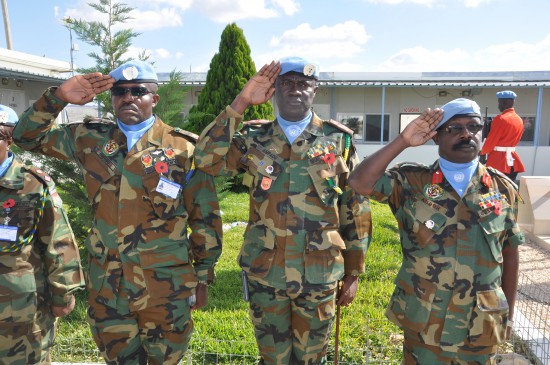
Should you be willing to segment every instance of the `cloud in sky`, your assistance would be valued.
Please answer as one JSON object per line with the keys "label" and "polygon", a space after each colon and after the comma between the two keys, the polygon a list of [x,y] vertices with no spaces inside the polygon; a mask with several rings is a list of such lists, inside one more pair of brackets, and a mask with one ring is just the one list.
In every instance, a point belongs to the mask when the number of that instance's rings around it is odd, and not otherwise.
{"label": "cloud in sky", "polygon": [[[432,7],[436,5],[444,6],[448,4],[446,0],[367,0],[367,2],[374,4],[401,5],[399,4],[413,4],[423,6]],[[463,5],[467,7],[473,8],[477,8],[483,4],[488,4],[494,0],[462,0]]]}

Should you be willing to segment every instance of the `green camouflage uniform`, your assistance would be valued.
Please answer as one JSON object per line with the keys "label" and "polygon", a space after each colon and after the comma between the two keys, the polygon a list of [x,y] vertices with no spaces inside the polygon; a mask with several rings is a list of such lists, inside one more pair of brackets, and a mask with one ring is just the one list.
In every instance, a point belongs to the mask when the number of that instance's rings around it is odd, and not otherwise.
{"label": "green camouflage uniform", "polygon": [[[126,137],[114,122],[98,120],[59,126],[53,121],[66,104],[53,96],[54,88],[50,88],[37,102],[22,115],[14,133],[14,139],[21,147],[65,160],[73,160],[82,168],[94,219],[92,228],[86,242],[89,253],[87,284],[89,292],[89,318],[95,340],[108,363],[132,362],[146,353],[152,363],[176,364],[183,355],[193,328],[186,299],[193,294],[198,281],[213,281],[214,267],[221,252],[221,220],[213,177],[197,171],[187,182],[192,173],[192,155],[196,139],[189,133],[166,125],[158,118],[129,152]],[[168,185],[179,184],[174,197],[160,193],[161,185]]]}
{"label": "green camouflage uniform", "polygon": [[[413,347],[419,343],[439,350],[441,354],[426,352],[420,348],[413,352],[418,358],[406,364],[448,364],[448,356],[463,354],[465,358],[478,358],[468,363],[485,364],[496,350],[496,345],[504,341],[508,314],[508,304],[501,286],[503,258],[502,249],[507,246],[514,247],[524,242],[524,237],[515,221],[518,195],[514,183],[495,170],[480,165],[461,199],[442,174],[437,161],[431,167],[410,163],[402,164],[390,169],[378,180],[370,197],[377,201],[388,203],[398,222],[403,253],[403,263],[395,281],[396,287],[386,313],[389,319],[405,330],[406,346],[409,339]],[[435,172],[441,174],[440,183]],[[500,208],[494,206],[498,200]]]}
{"label": "green camouflage uniform", "polygon": [[347,128],[336,123],[321,120],[315,115],[302,134],[290,145],[278,122],[263,122],[247,123],[241,128],[242,117],[228,106],[204,131],[196,147],[195,156],[197,167],[213,175],[233,175],[245,170],[243,182],[249,186],[250,198],[249,221],[238,261],[250,280],[250,313],[263,362],[271,364],[305,363],[314,364],[323,361],[334,317],[336,283],[344,274],[357,276],[364,271],[364,258],[370,241],[371,227],[370,207],[367,200],[345,186],[349,173],[359,161],[351,141],[350,131],[342,132]]}
{"label": "green camouflage uniform", "polygon": [[[14,156],[12,164],[0,179],[0,223],[2,230],[0,237],[0,363],[13,365],[42,364],[49,363],[49,348],[53,345],[55,318],[50,310],[50,305],[63,306],[68,304],[73,293],[84,288],[84,281],[77,244],[53,182],[44,172],[33,167],[26,166]],[[11,238],[6,235],[7,226],[14,227]]]}

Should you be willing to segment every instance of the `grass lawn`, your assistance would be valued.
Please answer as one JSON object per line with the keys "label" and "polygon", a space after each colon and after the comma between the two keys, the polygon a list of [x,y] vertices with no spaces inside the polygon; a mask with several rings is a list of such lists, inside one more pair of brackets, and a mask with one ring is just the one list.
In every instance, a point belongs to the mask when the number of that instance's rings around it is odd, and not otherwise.
{"label": "grass lawn", "polygon": [[[401,361],[401,345],[392,335],[400,332],[395,326],[385,319],[384,312],[393,288],[393,280],[401,262],[401,254],[396,223],[388,207],[377,203],[372,203],[374,225],[373,230],[373,239],[366,259],[366,272],[361,275],[358,293],[352,305],[341,309],[340,336],[340,364],[364,364],[367,356],[371,363],[395,364]],[[248,317],[248,305],[242,299],[240,272],[236,259],[242,242],[244,227],[237,226],[225,232],[224,237],[223,252],[217,267],[217,282],[209,288],[209,305],[204,309],[193,313],[195,330],[190,347],[190,354],[193,358],[192,363],[213,364],[255,364],[256,349],[252,326]],[[58,331],[57,344],[52,354],[54,361],[101,361],[97,354],[86,320],[86,293],[78,295],[76,309],[68,317],[60,319]],[[227,194],[220,203],[224,222],[248,221],[248,195],[244,194]],[[329,361],[332,361],[334,346],[333,338],[329,350]]]}

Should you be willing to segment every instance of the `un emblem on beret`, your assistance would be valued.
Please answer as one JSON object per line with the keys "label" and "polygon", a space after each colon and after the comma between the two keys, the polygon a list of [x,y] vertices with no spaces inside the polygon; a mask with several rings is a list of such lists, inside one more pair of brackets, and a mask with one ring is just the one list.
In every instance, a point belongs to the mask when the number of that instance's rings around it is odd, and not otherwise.
{"label": "un emblem on beret", "polygon": [[139,73],[137,67],[133,66],[129,66],[131,67],[126,67],[122,72],[123,75],[126,80],[131,80],[136,79]]}
{"label": "un emblem on beret", "polygon": [[0,111],[0,123],[7,123],[9,119],[8,113],[4,111]]}
{"label": "un emblem on beret", "polygon": [[304,66],[303,73],[306,76],[312,76],[315,72],[315,66],[312,64],[307,64]]}

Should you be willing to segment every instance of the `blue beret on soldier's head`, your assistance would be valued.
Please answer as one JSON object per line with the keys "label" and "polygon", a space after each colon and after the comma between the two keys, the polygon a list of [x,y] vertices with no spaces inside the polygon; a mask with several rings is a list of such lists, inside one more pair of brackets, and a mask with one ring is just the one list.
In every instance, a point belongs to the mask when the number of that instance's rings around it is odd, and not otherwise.
{"label": "blue beret on soldier's head", "polygon": [[279,76],[283,75],[289,72],[294,72],[299,73],[311,78],[318,79],[319,75],[319,69],[318,65],[314,62],[300,57],[287,57],[280,60],[281,64],[281,68]]}
{"label": "blue beret on soldier's head", "polygon": [[479,105],[474,101],[469,99],[463,98],[459,98],[451,101],[442,106],[441,108],[443,111],[443,118],[436,127],[436,130],[448,121],[454,117],[460,116],[464,116],[477,117],[481,118],[481,111]]}
{"label": "blue beret on soldier's head", "polygon": [[151,64],[140,60],[132,60],[123,64],[108,74],[115,79],[115,84],[120,83],[158,83],[158,77]]}
{"label": "blue beret on soldier's head", "polygon": [[6,106],[0,104],[0,125],[15,127],[18,122],[19,118],[14,110]]}
{"label": "blue beret on soldier's head", "polygon": [[500,99],[514,99],[517,97],[516,93],[510,90],[505,90],[507,91],[501,91],[496,93],[497,98]]}

